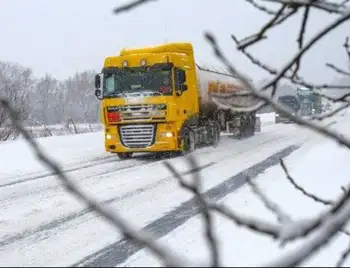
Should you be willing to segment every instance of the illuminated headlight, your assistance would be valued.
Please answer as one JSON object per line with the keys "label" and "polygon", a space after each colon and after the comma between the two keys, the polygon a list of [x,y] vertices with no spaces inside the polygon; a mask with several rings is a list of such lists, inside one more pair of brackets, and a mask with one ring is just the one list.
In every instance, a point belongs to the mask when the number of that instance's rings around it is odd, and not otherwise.
{"label": "illuminated headlight", "polygon": [[174,136],[172,132],[164,132],[163,131],[162,136],[168,138],[172,138]]}
{"label": "illuminated headlight", "polygon": [[125,59],[122,63],[122,66],[125,67],[129,64],[128,63]]}
{"label": "illuminated headlight", "polygon": [[108,140],[112,139],[112,137],[109,133],[108,135],[107,133],[106,138]]}

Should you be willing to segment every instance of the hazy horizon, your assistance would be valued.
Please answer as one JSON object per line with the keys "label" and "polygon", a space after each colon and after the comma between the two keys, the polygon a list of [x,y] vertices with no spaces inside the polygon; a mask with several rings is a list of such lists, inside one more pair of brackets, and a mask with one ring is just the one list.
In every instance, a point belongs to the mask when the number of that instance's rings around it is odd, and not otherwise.
{"label": "hazy horizon", "polygon": [[[255,9],[245,1],[218,0],[214,2],[209,0],[175,1],[159,0],[138,8],[133,11],[116,16],[112,13],[112,9],[126,1],[116,1],[108,0],[101,2],[90,0],[78,0],[74,1],[60,0],[43,1],[12,0],[0,2],[0,24],[9,27],[0,27],[0,35],[8,37],[1,45],[0,60],[16,62],[33,70],[35,76],[42,76],[48,73],[59,79],[63,79],[74,74],[86,70],[100,71],[105,57],[118,54],[121,48],[147,46],[166,42],[190,42],[194,45],[196,61],[201,64],[220,66],[209,45],[203,38],[203,32],[208,30],[215,34],[226,54],[237,67],[256,81],[266,78],[268,74],[252,64],[234,48],[230,35],[234,33],[239,39],[256,32],[269,17],[265,14]],[[303,60],[302,75],[318,83],[326,82],[333,79],[336,74],[324,66],[324,62],[330,62],[345,67],[345,53],[342,47],[349,23],[345,23],[321,42]],[[268,40],[249,50],[264,62],[274,67],[281,67],[297,49],[296,37],[300,26],[300,14],[282,26],[272,31]],[[312,11],[311,15],[312,19],[309,23],[307,37],[316,32],[335,17],[323,12]]]}

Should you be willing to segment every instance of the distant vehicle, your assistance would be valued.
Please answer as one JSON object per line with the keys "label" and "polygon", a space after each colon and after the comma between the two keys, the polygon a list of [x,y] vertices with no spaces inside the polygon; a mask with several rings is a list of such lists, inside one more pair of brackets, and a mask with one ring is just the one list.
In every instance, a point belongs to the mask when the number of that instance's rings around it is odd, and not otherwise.
{"label": "distant vehicle", "polygon": [[[277,101],[281,104],[286,107],[294,114],[295,114],[299,111],[300,107],[300,105],[299,101],[297,97],[293,95],[282,95],[284,96],[280,96]],[[276,112],[275,115],[275,122],[278,123],[290,123],[293,121],[288,118]]]}
{"label": "distant vehicle", "polygon": [[298,87],[297,90],[297,96],[300,102],[300,107],[299,114],[302,116],[309,116],[314,114],[318,114],[322,113],[322,96],[316,93],[311,89],[306,87]]}

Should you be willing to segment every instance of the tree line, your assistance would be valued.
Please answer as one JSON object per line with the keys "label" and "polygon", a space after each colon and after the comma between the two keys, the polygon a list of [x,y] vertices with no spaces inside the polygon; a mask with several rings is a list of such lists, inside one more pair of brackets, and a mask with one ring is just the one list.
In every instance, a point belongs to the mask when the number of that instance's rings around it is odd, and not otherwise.
{"label": "tree line", "polygon": [[[99,103],[94,94],[94,81],[95,71],[89,70],[78,72],[64,80],[59,80],[48,73],[42,77],[34,77],[32,69],[23,66],[17,63],[11,62],[0,61],[0,97],[4,97],[9,100],[12,105],[18,111],[17,118],[23,122],[26,126],[38,126],[58,124],[79,123],[95,123],[99,122]],[[17,136],[16,132],[11,126],[9,115],[4,109],[0,107],[0,140],[6,140]]]}

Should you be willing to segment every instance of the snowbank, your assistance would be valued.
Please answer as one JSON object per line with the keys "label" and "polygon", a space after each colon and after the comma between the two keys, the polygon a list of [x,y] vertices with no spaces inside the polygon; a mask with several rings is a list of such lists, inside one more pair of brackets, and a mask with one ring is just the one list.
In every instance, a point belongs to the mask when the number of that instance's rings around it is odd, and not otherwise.
{"label": "snowbank", "polygon": [[262,125],[266,125],[275,124],[275,112],[271,112],[273,113],[267,113],[259,114],[256,116],[260,117],[261,123]]}
{"label": "snowbank", "polygon": [[[42,138],[37,138],[36,140],[44,151],[53,159],[63,165],[66,166],[70,164],[74,164],[91,161],[97,158],[101,158],[109,156],[104,150],[104,140],[102,132],[96,132],[92,133],[73,135],[55,136]],[[0,147],[0,177],[22,173],[43,171],[43,164],[33,156],[33,153],[24,139],[20,139],[2,143]]]}
{"label": "snowbank", "polygon": [[[305,144],[298,150],[284,160],[289,169],[290,173],[301,186],[315,194],[326,199],[333,199],[341,193],[341,187],[349,184],[349,175],[350,151],[316,134],[313,140]],[[277,243],[270,238],[249,231],[230,222],[219,215],[215,215],[216,235],[220,242],[221,260],[223,266],[254,266],[263,264],[278,257],[283,252],[295,247],[301,242],[293,243],[282,249]],[[262,190],[275,202],[280,206],[294,219],[299,219],[309,217],[325,209],[324,205],[315,202],[294,188],[288,181],[280,166],[273,166],[255,180]],[[173,249],[175,254],[179,254],[195,261],[208,261],[210,256],[206,241],[203,237],[203,224],[200,217],[195,217],[166,236],[158,240]],[[268,211],[258,198],[251,191],[249,186],[244,186],[240,190],[221,200],[233,210],[254,217],[263,218],[272,222],[276,222],[276,217]],[[339,259],[342,253],[348,246],[349,237],[340,233],[333,241],[317,254],[308,260],[304,265],[311,266],[334,266]],[[142,250],[127,260],[122,266],[158,266],[162,265],[146,250]],[[349,116],[345,116],[332,126],[346,135],[350,130]],[[343,265],[348,266],[350,261]]]}

